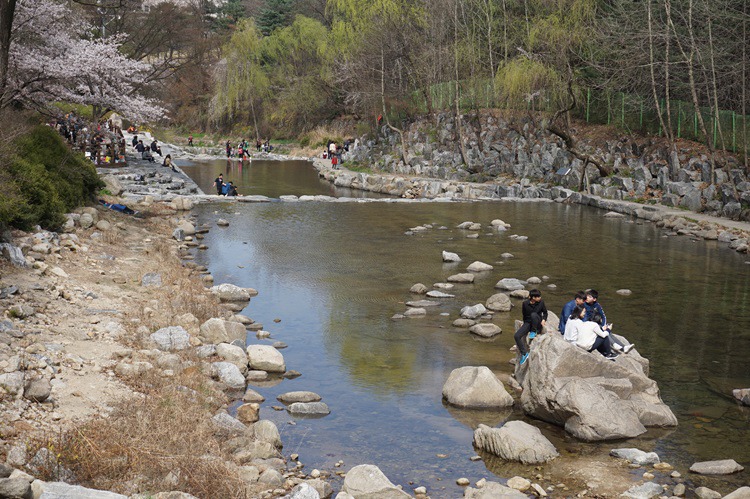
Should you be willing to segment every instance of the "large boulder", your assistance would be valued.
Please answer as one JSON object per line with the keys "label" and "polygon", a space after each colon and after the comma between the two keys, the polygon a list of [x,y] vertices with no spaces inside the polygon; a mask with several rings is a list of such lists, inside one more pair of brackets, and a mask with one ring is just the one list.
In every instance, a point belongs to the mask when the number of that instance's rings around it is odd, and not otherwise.
{"label": "large boulder", "polygon": [[488,298],[485,304],[486,308],[490,310],[506,312],[511,310],[512,306],[511,300],[507,294],[503,293],[497,293]]}
{"label": "large boulder", "polygon": [[285,361],[282,354],[275,348],[269,345],[251,345],[247,347],[248,361],[250,369],[276,373],[282,373],[286,371]]}
{"label": "large boulder", "polygon": [[491,428],[481,423],[474,433],[474,446],[509,461],[516,461],[526,464],[536,464],[548,462],[559,455],[552,443],[543,435],[539,429],[522,421],[509,421],[499,428]]}
{"label": "large boulder", "polygon": [[694,463],[690,468],[690,472],[707,475],[723,475],[735,473],[743,470],[745,468],[732,459],[726,459],[728,460],[707,461]]}
{"label": "large boulder", "polygon": [[633,349],[628,355],[619,355],[614,362],[605,358],[596,352],[590,353],[566,341],[558,334],[544,334],[532,343],[529,361],[522,366],[516,365],[516,377],[522,384],[521,404],[525,412],[532,416],[564,427],[567,432],[581,440],[592,441],[632,438],[645,432],[646,426],[669,427],[677,425],[677,420],[670,408],[662,402],[656,382],[648,378],[648,362]]}
{"label": "large boulder", "polygon": [[150,335],[151,340],[159,350],[166,351],[173,351],[184,350],[190,346],[190,336],[184,328],[180,326],[172,326],[168,327],[162,328]]}
{"label": "large boulder", "polygon": [[456,406],[470,408],[499,408],[513,406],[513,400],[501,382],[487,366],[465,366],[452,371],[443,387],[442,394],[448,403]]}
{"label": "large boulder", "polygon": [[353,467],[346,475],[341,491],[350,495],[356,499],[395,499],[410,498],[411,496],[393,484],[382,472],[377,466],[365,464]]}
{"label": "large boulder", "polygon": [[242,324],[217,318],[212,318],[203,323],[200,327],[200,333],[203,339],[207,343],[215,344],[224,343],[231,343],[236,340],[245,341],[247,334],[246,329]]}

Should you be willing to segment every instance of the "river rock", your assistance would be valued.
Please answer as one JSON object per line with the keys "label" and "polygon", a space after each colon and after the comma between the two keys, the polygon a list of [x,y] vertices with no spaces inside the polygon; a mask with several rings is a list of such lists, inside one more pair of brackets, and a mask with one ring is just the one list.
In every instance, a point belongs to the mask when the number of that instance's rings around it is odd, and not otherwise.
{"label": "river rock", "polygon": [[475,319],[481,316],[487,312],[487,309],[481,304],[476,304],[472,306],[466,306],[461,309],[460,313],[461,317],[469,319]]}
{"label": "river rock", "polygon": [[275,373],[282,373],[286,371],[286,368],[283,356],[279,351],[272,346],[268,345],[249,345],[247,349],[249,368],[256,370],[260,370]]}
{"label": "river rock", "polygon": [[306,483],[315,489],[318,493],[321,498],[326,499],[333,495],[333,489],[331,485],[326,481],[322,479],[314,479],[310,480],[307,480]]}
{"label": "river rock", "polygon": [[320,499],[321,496],[315,488],[308,484],[303,482],[299,484],[292,489],[288,495],[283,496],[284,499]]}
{"label": "river rock", "polygon": [[449,283],[444,283],[440,282],[442,283],[435,283],[434,282],[433,287],[444,290],[449,290],[453,289],[456,285]]}
{"label": "river rock", "polygon": [[442,253],[442,258],[444,262],[460,262],[461,258],[455,253],[444,251]]}
{"label": "river rock", "polygon": [[743,404],[750,407],[750,388],[746,388],[744,389],[737,389],[733,390],[733,396]]}
{"label": "river rock", "polygon": [[287,409],[292,415],[300,415],[321,416],[330,414],[330,410],[326,403],[320,402],[296,402],[289,405]]}
{"label": "river rock", "polygon": [[449,276],[446,280],[452,283],[465,283],[463,284],[473,283],[475,278],[474,274],[466,273],[461,273]]}
{"label": "river rock", "polygon": [[224,411],[222,411],[211,417],[211,422],[216,432],[217,433],[224,436],[243,434],[247,428],[244,424]]}
{"label": "river rock", "polygon": [[262,472],[259,478],[259,483],[264,483],[271,486],[278,487],[282,485],[283,481],[283,477],[280,472],[272,468],[269,468]]}
{"label": "river rock", "polygon": [[244,374],[247,370],[247,355],[244,349],[234,344],[222,343],[216,345],[216,355],[226,361],[235,364]]}
{"label": "river rock", "polygon": [[32,496],[31,485],[29,481],[23,478],[0,478],[0,497],[6,499],[30,499]]}
{"label": "river rock", "polygon": [[644,359],[633,349],[627,356],[621,355],[613,362],[600,355],[587,352],[566,341],[558,334],[544,334],[532,343],[528,366],[516,366],[516,377],[522,384],[521,404],[525,412],[532,416],[564,427],[567,432],[582,440],[593,441],[631,438],[646,432],[645,426],[669,427],[677,425],[677,419],[669,408],[661,401],[657,384],[647,377],[648,361]]}
{"label": "river rock", "polygon": [[426,293],[426,296],[433,298],[453,298],[456,296],[455,295],[435,290],[431,290]]}
{"label": "river rock", "polygon": [[257,296],[258,292],[252,288],[244,288],[228,283],[224,283],[210,288],[211,293],[218,297],[221,302],[240,302],[249,301],[253,296]]}
{"label": "river rock", "polygon": [[610,450],[610,455],[617,458],[625,459],[633,464],[644,465],[655,464],[660,462],[659,456],[654,452],[647,453],[636,448],[620,448]]}
{"label": "river rock", "polygon": [[488,298],[485,304],[486,308],[490,310],[497,311],[506,312],[511,310],[512,306],[509,296],[504,293],[497,293]]}
{"label": "river rock", "polygon": [[516,490],[496,482],[486,481],[481,487],[475,488],[467,487],[464,491],[463,499],[494,499],[498,498],[521,499],[528,499],[527,495]]}
{"label": "river rock", "polygon": [[347,473],[341,491],[346,493],[357,499],[393,499],[410,498],[411,496],[393,484],[382,472],[377,466],[365,464],[354,467]]}
{"label": "river rock", "polygon": [[416,283],[410,288],[410,292],[414,294],[423,294],[427,293],[428,289],[424,284],[420,283]]}
{"label": "river rock", "polygon": [[25,387],[23,396],[28,400],[39,403],[44,402],[50,397],[52,387],[50,381],[45,378],[41,378],[28,381]]}
{"label": "river rock", "polygon": [[421,308],[432,307],[440,305],[440,303],[435,301],[425,300],[417,300],[415,301],[407,301],[405,304],[406,306],[414,308]]}
{"label": "river rock", "polygon": [[95,221],[92,215],[88,213],[82,213],[79,219],[79,224],[83,229],[87,229],[93,226],[95,222]]}
{"label": "river rock", "polygon": [[76,485],[72,485],[62,482],[39,482],[41,492],[38,499],[127,499],[127,496],[111,492],[87,488]]}
{"label": "river rock", "polygon": [[217,226],[225,227],[229,226],[229,222],[226,219],[220,218],[216,221]]}
{"label": "river rock", "polygon": [[515,476],[507,480],[507,486],[513,489],[523,492],[527,491],[531,486],[531,482],[523,477]]}
{"label": "river rock", "polygon": [[460,318],[453,321],[452,325],[455,327],[462,328],[468,328],[476,324],[476,321],[469,319],[464,318]]}
{"label": "river rock", "polygon": [[510,461],[518,461],[524,464],[538,464],[547,462],[559,456],[557,451],[550,441],[544,437],[539,429],[521,421],[509,421],[499,428],[491,428],[481,423],[474,433],[474,445],[478,448]]}
{"label": "river rock", "polygon": [[469,330],[472,333],[478,336],[485,338],[491,338],[497,335],[502,333],[502,329],[495,324],[491,323],[479,323],[470,327]]}
{"label": "river rock", "polygon": [[246,328],[241,324],[217,318],[212,318],[203,323],[200,327],[200,333],[205,342],[214,344],[225,343],[231,343],[236,340],[245,341],[247,336]]}
{"label": "river rock", "polygon": [[289,392],[277,396],[277,400],[283,403],[288,404],[299,402],[316,402],[321,401],[322,397],[316,393],[309,391],[295,391]]}
{"label": "river rock", "polygon": [[230,362],[214,362],[212,365],[212,370],[213,376],[217,378],[221,382],[233,389],[244,389],[246,384],[245,382],[245,378],[236,365]]}
{"label": "river rock", "polygon": [[695,463],[690,467],[690,471],[696,473],[706,475],[725,475],[734,473],[745,470],[743,469],[745,468],[732,459],[725,460],[721,460],[700,462]]}
{"label": "river rock", "polygon": [[403,314],[403,316],[408,317],[421,317],[426,315],[427,311],[425,308],[417,307],[413,308],[410,308],[406,310]]}
{"label": "river rock", "polygon": [[510,297],[524,300],[528,298],[530,293],[529,290],[523,289],[519,289],[521,290],[514,290],[509,293]]}
{"label": "river rock", "polygon": [[245,424],[251,424],[257,422],[259,418],[260,405],[256,403],[245,403],[237,408],[237,419]]}
{"label": "river rock", "polygon": [[718,492],[706,487],[698,487],[694,490],[695,496],[699,499],[721,499],[722,495]]}
{"label": "river rock", "polygon": [[265,397],[253,389],[248,387],[245,392],[242,398],[243,402],[250,402],[261,403],[265,401]]}
{"label": "river rock", "polygon": [[503,278],[495,284],[495,288],[498,289],[510,291],[524,289],[524,284],[519,280],[515,278]]}
{"label": "river rock", "polygon": [[162,287],[162,278],[161,274],[157,273],[147,273],[142,276],[141,283],[141,287]]}
{"label": "river rock", "polygon": [[506,228],[506,229],[511,227],[511,225],[507,223],[500,219],[493,219],[490,224],[492,227],[501,228],[499,227]]}
{"label": "river rock", "polygon": [[442,393],[445,400],[452,405],[468,408],[501,408],[513,406],[513,399],[507,392],[503,384],[487,366],[466,366],[452,370],[442,389]]}
{"label": "river rock", "polygon": [[280,435],[276,424],[269,420],[259,420],[253,426],[253,432],[256,439],[270,444],[277,448],[282,448],[282,443]]}
{"label": "river rock", "polygon": [[618,289],[616,292],[618,295],[627,296],[631,295],[632,293],[633,292],[629,289]]}
{"label": "river rock", "polygon": [[196,228],[192,223],[187,220],[181,220],[177,225],[176,229],[182,231],[183,236],[192,236],[196,234]]}
{"label": "river rock", "polygon": [[654,482],[648,482],[641,485],[635,486],[622,493],[620,497],[624,497],[634,499],[649,499],[661,496],[664,490],[662,486]]}
{"label": "river rock", "polygon": [[8,373],[0,374],[0,388],[11,395],[16,395],[22,391],[24,387],[24,374],[19,371]]}
{"label": "river rock", "polygon": [[159,350],[166,351],[177,351],[186,349],[190,347],[190,336],[182,326],[171,326],[169,327],[161,328],[149,336],[151,340]]}
{"label": "river rock", "polygon": [[34,308],[28,305],[24,304],[15,304],[8,308],[7,313],[10,317],[20,319],[24,319],[28,318],[32,316],[36,313]]}
{"label": "river rock", "polygon": [[467,269],[470,272],[481,272],[493,270],[494,268],[493,266],[480,261],[475,261],[468,266]]}
{"label": "river rock", "polygon": [[724,497],[723,499],[750,499],[750,487],[744,486],[737,489]]}

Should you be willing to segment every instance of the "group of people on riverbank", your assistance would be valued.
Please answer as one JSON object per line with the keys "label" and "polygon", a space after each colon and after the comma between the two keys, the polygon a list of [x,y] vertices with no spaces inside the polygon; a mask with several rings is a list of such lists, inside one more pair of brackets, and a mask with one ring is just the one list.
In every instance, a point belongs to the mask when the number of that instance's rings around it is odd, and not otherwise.
{"label": "group of people on riverbank", "polygon": [[[241,160],[250,159],[250,144],[245,138],[238,141],[236,148],[232,146],[231,142],[228,139],[225,143],[225,147],[226,157],[228,158],[236,157]],[[270,152],[275,148],[270,143],[269,139],[262,141],[261,139],[257,139],[255,143],[255,148],[257,152]],[[189,139],[189,144],[192,145],[192,135]]]}
{"label": "group of people on riverbank", "polygon": [[338,165],[342,164],[343,161],[342,156],[344,152],[348,152],[351,144],[352,140],[348,139],[341,145],[337,144],[335,141],[329,140],[326,147],[323,152],[322,157],[324,159],[330,159],[334,169],[338,169]]}
{"label": "group of people on riverbank", "polygon": [[[608,323],[602,307],[598,300],[598,292],[592,288],[585,291],[578,291],[572,300],[565,304],[560,315],[559,332],[563,335],[565,340],[589,352],[596,350],[606,358],[614,360],[619,353],[627,353],[633,348],[633,344],[624,344],[611,334],[613,324]],[[545,328],[548,315],[548,311],[541,297],[541,293],[537,288],[529,291],[529,298],[522,303],[523,325],[513,334],[521,358],[519,364],[524,364],[528,359],[529,354],[527,340],[531,341]]]}
{"label": "group of people on riverbank", "polygon": [[75,150],[81,151],[88,158],[97,165],[125,163],[126,142],[120,126],[112,120],[101,120],[97,123],[88,122],[73,112],[69,112],[50,123],[71,146]]}
{"label": "group of people on riverbank", "polygon": [[155,159],[152,153],[157,153],[161,158],[162,154],[162,149],[155,138],[149,145],[145,145],[142,140],[138,138],[138,135],[133,135],[132,141],[132,145],[135,150],[141,154],[141,159],[149,161],[151,163],[155,162]]}
{"label": "group of people on riverbank", "polygon": [[225,182],[222,173],[219,173],[218,177],[214,181],[213,185],[216,189],[217,195],[222,196],[226,196],[230,197],[239,196],[236,188],[232,181],[228,182]]}

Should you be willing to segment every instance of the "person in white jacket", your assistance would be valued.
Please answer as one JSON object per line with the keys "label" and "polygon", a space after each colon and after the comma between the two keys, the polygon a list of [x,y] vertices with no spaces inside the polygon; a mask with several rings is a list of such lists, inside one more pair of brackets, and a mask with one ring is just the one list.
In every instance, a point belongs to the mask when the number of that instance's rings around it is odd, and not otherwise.
{"label": "person in white jacket", "polygon": [[603,329],[596,322],[590,321],[583,321],[586,311],[585,307],[579,305],[575,307],[565,327],[564,339],[589,352],[596,350],[607,358],[612,359],[616,357],[611,350],[611,343],[609,337],[609,331]]}

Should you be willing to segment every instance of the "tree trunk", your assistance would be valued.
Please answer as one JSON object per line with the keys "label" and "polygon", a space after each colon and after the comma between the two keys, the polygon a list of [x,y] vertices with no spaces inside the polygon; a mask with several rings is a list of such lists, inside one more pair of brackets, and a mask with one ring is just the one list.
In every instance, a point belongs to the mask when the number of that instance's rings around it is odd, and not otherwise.
{"label": "tree trunk", "polygon": [[454,87],[454,108],[456,135],[463,163],[466,165],[468,171],[472,171],[467,156],[462,132],[461,119],[459,104],[459,71],[458,48],[458,0],[454,0]]}
{"label": "tree trunk", "polygon": [[[652,13],[650,0],[647,0],[647,21],[649,37],[649,63],[652,94],[660,125],[665,132],[671,150],[672,147],[672,136],[665,124],[662,113],[661,105],[659,101],[655,76],[655,65],[653,37],[652,22]],[[666,61],[664,66],[667,66]]]}
{"label": "tree trunk", "polygon": [[381,94],[382,114],[387,126],[392,130],[399,134],[401,141],[401,160],[406,164],[407,151],[404,134],[402,130],[396,127],[391,124],[387,114],[385,95],[385,60],[384,51],[381,47]]}
{"label": "tree trunk", "polygon": [[9,53],[11,41],[11,32],[16,4],[16,0],[0,0],[0,108],[4,107],[8,104],[4,97],[7,84],[7,77],[9,61]]}

